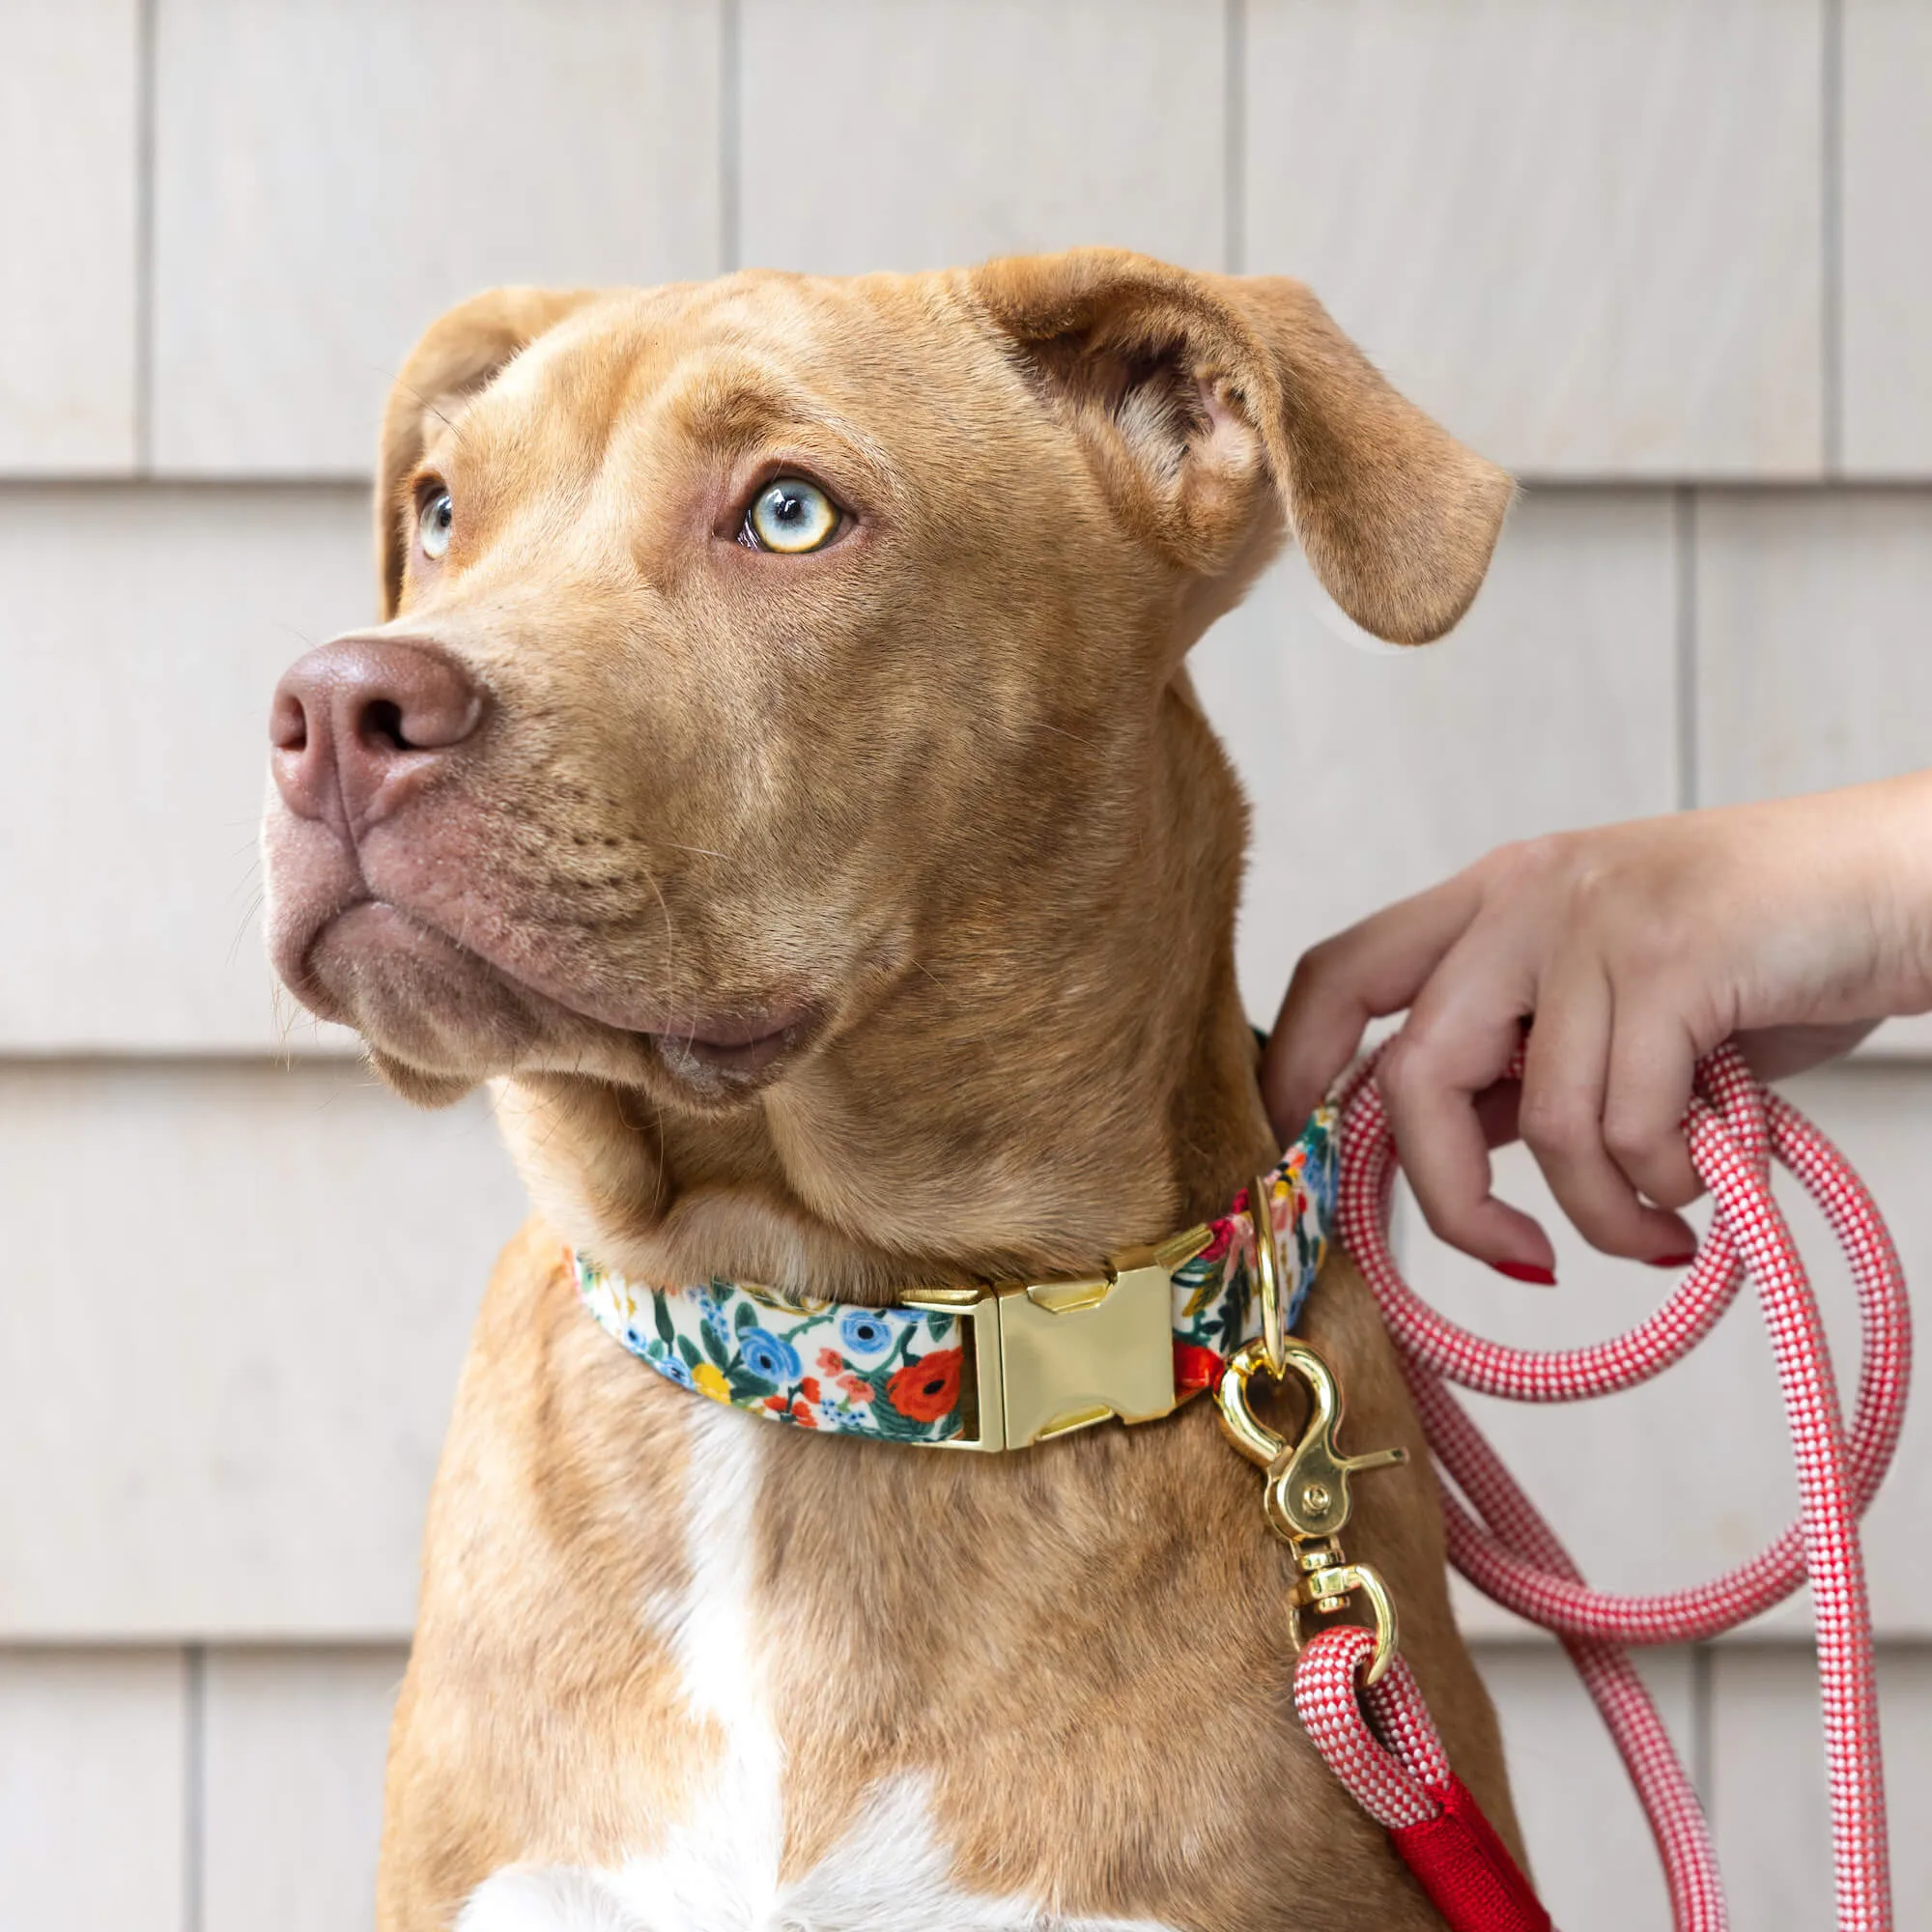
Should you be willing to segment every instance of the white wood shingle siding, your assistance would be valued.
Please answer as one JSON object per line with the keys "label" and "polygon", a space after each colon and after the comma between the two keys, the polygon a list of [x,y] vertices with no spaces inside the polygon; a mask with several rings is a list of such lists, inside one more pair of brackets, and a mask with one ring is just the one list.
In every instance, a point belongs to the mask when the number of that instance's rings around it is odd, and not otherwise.
{"label": "white wood shingle siding", "polygon": [[[0,1924],[92,1932],[343,1932],[366,1922],[384,1730],[410,1632],[421,1501],[484,1270],[523,1205],[481,1103],[416,1116],[374,1088],[338,1037],[277,1009],[253,922],[264,714],[281,666],[370,610],[365,471],[388,373],[438,308],[492,280],[651,281],[752,262],[850,271],[1102,239],[1209,267],[1302,273],[1397,382],[1528,484],[1482,602],[1455,639],[1423,657],[1370,652],[1348,640],[1292,559],[1196,653],[1198,680],[1247,775],[1260,833],[1240,947],[1251,1009],[1266,1018],[1303,943],[1509,837],[1693,803],[1784,793],[1932,763],[1932,9],[1922,0],[500,0],[455,14],[427,0],[0,0]],[[1683,1580],[1755,1548],[1793,1504],[1766,1350],[1744,1308],[1694,1366],[1594,1413],[1497,1415],[1496,1427],[1598,1577],[1637,1588]],[[1817,1731],[1800,1605],[1737,1642],[1651,1661],[1662,1702],[1706,1783],[1741,1926],[1808,1932],[1830,1917]],[[1567,1932],[1665,1925],[1644,1829],[1560,1656],[1469,1599],[1549,1901]],[[1916,1420],[1872,1523],[1902,1925],[1932,1932],[1932,1426]],[[1916,1279],[1932,1280],[1932,1029],[1908,1027],[1798,1091],[1878,1188]],[[1627,1324],[1662,1283],[1563,1246],[1564,1292],[1541,1297],[1435,1252],[1407,1230],[1423,1284],[1493,1332],[1555,1343]]]}

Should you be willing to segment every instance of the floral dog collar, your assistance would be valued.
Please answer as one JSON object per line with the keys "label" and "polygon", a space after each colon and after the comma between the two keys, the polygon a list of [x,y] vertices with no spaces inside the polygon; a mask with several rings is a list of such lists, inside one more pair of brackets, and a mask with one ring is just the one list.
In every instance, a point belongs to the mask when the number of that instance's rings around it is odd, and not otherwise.
{"label": "floral dog collar", "polygon": [[[1227,1215],[1155,1249],[1119,1258],[1103,1279],[986,1289],[909,1290],[897,1305],[878,1307],[805,1298],[754,1284],[718,1280],[680,1288],[636,1283],[572,1254],[581,1298],[604,1330],[679,1386],[769,1419],[848,1435],[939,1447],[1014,1448],[1108,1417],[1149,1420],[1218,1382],[1229,1355],[1264,1329],[1249,1187],[1238,1192]],[[1264,1286],[1271,1252],[1280,1321],[1292,1328],[1321,1264],[1335,1202],[1337,1154],[1334,1113],[1324,1106],[1264,1180],[1275,1239],[1261,1259]]]}

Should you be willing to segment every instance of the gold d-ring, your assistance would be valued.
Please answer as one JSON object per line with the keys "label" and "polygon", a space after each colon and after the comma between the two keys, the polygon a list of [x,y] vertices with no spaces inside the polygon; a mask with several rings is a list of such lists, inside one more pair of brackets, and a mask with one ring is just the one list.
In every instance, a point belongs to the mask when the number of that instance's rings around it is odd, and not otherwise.
{"label": "gold d-ring", "polygon": [[1261,1305],[1263,1341],[1268,1371],[1278,1382],[1286,1371],[1284,1313],[1280,1293],[1280,1264],[1273,1222],[1271,1179],[1260,1176],[1250,1182],[1250,1212],[1256,1259],[1255,1272]]}

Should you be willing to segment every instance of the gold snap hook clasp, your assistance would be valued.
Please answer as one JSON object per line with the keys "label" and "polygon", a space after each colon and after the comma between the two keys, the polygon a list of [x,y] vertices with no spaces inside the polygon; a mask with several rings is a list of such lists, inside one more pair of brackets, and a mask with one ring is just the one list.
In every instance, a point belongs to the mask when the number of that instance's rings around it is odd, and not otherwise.
{"label": "gold snap hook clasp", "polygon": [[1342,1415],[1341,1394],[1333,1373],[1321,1353],[1297,1339],[1283,1339],[1284,1369],[1296,1375],[1309,1389],[1310,1412],[1299,1438],[1293,1444],[1256,1415],[1249,1389],[1257,1373],[1273,1374],[1267,1362],[1265,1339],[1246,1342],[1228,1362],[1216,1398],[1224,1434],[1242,1455],[1268,1472],[1266,1504],[1269,1520],[1279,1534],[1291,1540],[1331,1537],[1346,1527],[1352,1505],[1348,1479],[1354,1473],[1406,1463],[1406,1449],[1391,1448],[1350,1457],[1341,1452],[1335,1436]]}
{"label": "gold snap hook clasp", "polygon": [[1243,1344],[1229,1360],[1216,1395],[1223,1432],[1238,1452],[1265,1471],[1264,1505],[1268,1526],[1294,1549],[1299,1576],[1290,1597],[1289,1631],[1297,1650],[1302,1640],[1301,1614],[1310,1608],[1321,1614],[1341,1609],[1360,1594],[1373,1613],[1377,1639],[1365,1681],[1378,1683],[1395,1652],[1398,1636],[1395,1606],[1382,1579],[1371,1566],[1347,1562],[1338,1540],[1351,1514],[1350,1479],[1354,1473],[1406,1463],[1407,1450],[1398,1447],[1348,1457],[1335,1440],[1343,1409],[1339,1385],[1324,1358],[1302,1341],[1284,1337],[1281,1343],[1282,1368],[1298,1376],[1310,1393],[1309,1416],[1293,1444],[1256,1414],[1249,1389],[1258,1373],[1284,1379],[1270,1365],[1266,1336]]}

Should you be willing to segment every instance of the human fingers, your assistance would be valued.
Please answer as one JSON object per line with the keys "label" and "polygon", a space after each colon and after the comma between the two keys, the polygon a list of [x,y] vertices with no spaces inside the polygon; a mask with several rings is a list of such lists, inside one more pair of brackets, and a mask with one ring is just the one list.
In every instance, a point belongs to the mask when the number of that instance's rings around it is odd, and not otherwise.
{"label": "human fingers", "polygon": [[[1685,1207],[1705,1190],[1692,1163],[1682,1122],[1690,1101],[1698,1051],[1697,1043],[1679,1014],[1667,1007],[1618,1001],[1615,1008],[1602,1114],[1603,1143],[1619,1172],[1636,1191],[1662,1209]],[[1677,1245],[1644,1257],[1660,1261],[1680,1259],[1695,1248],[1695,1239],[1687,1224],[1676,1222],[1684,1237]]]}
{"label": "human fingers", "polygon": [[1471,876],[1463,874],[1388,907],[1311,949],[1297,963],[1263,1056],[1262,1093],[1277,1133],[1285,1142],[1293,1137],[1356,1051],[1369,1020],[1407,1008],[1438,961],[1466,927],[1480,903],[1480,891]]}
{"label": "human fingers", "polygon": [[1502,961],[1464,942],[1451,952],[1417,1001],[1406,1023],[1385,1051],[1377,1074],[1406,1179],[1425,1220],[1439,1237],[1519,1280],[1554,1283],[1554,1255],[1547,1236],[1533,1219],[1493,1196],[1487,1127],[1501,1125],[1510,1106],[1496,1086],[1520,1044],[1521,999]]}
{"label": "human fingers", "polygon": [[1609,1254],[1646,1260],[1676,1257],[1695,1247],[1694,1237],[1676,1216],[1646,1206],[1612,1158],[1604,1141],[1604,1106],[1607,1087],[1614,1008],[1611,986],[1593,958],[1558,972],[1542,990],[1525,1058],[1519,1124],[1562,1210],[1591,1244]]}

